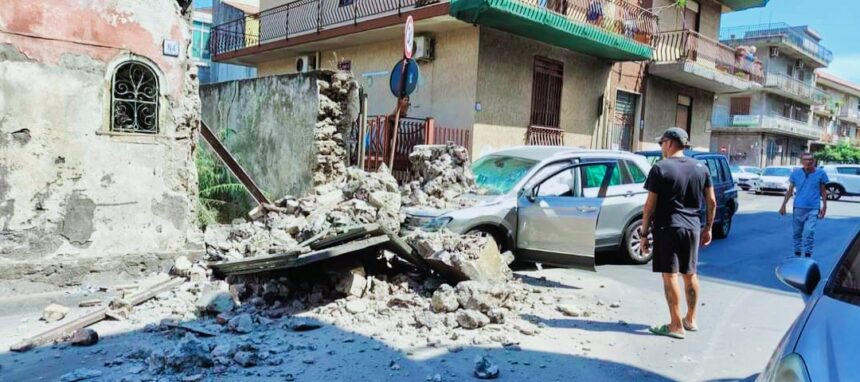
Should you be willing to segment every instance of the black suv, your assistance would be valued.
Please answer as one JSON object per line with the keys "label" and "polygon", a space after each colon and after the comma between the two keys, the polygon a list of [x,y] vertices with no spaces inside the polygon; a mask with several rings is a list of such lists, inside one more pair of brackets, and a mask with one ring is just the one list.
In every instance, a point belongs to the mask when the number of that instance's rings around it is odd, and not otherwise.
{"label": "black suv", "polygon": [[[733,215],[738,211],[738,194],[730,170],[728,161],[726,156],[720,153],[704,152],[685,150],[684,152],[685,156],[694,158],[707,165],[711,175],[717,201],[717,208],[713,231],[714,237],[719,239],[726,238],[729,234],[731,230]],[[636,153],[646,157],[652,165],[662,159],[662,151],[643,151]],[[705,205],[702,209],[703,218],[705,213]]]}

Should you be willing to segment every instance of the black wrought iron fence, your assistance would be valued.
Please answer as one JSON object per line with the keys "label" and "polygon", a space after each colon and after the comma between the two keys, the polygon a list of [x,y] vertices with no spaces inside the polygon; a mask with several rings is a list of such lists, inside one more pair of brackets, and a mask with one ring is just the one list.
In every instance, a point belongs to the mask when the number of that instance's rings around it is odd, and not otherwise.
{"label": "black wrought iron fence", "polygon": [[217,55],[278,40],[287,39],[309,33],[317,33],[328,28],[357,23],[365,19],[374,18],[391,14],[398,14],[414,8],[420,0],[301,0],[292,2],[216,26],[211,30],[210,47],[213,54]]}

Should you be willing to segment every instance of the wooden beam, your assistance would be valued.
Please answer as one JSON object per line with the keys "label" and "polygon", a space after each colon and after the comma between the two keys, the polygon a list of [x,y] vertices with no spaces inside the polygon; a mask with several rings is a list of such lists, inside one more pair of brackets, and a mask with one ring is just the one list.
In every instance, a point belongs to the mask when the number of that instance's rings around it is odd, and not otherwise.
{"label": "wooden beam", "polygon": [[259,188],[254,181],[230,153],[228,149],[223,145],[214,133],[208,127],[201,119],[199,126],[200,135],[213,150],[219,158],[228,168],[235,178],[239,180],[257,202],[261,206],[265,204],[271,205],[272,204]]}

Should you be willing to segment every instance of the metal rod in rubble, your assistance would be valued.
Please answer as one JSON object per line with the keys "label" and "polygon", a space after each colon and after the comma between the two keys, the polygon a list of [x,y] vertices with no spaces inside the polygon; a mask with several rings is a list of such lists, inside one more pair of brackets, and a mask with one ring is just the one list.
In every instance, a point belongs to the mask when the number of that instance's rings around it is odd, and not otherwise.
{"label": "metal rod in rubble", "polygon": [[365,162],[366,148],[365,148],[367,129],[367,95],[362,88],[359,93],[360,111],[359,115],[358,150],[358,159],[357,164],[360,169],[365,170]]}

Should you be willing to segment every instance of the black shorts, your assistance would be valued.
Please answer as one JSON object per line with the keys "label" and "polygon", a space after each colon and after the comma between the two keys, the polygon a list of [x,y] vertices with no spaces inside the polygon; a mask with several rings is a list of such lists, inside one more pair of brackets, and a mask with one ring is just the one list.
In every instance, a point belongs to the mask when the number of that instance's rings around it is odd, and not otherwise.
{"label": "black shorts", "polygon": [[664,227],[662,228],[656,228],[653,232],[653,251],[652,266],[653,272],[666,273],[696,274],[700,236],[700,231],[674,227]]}

